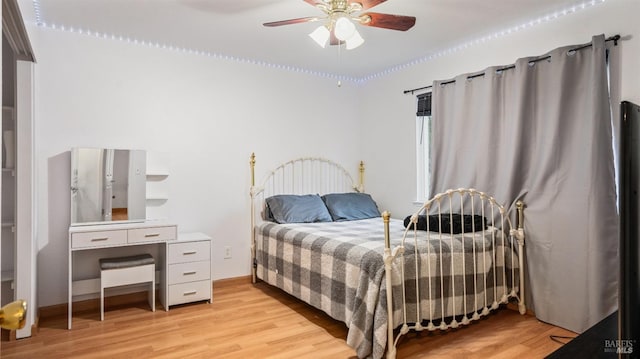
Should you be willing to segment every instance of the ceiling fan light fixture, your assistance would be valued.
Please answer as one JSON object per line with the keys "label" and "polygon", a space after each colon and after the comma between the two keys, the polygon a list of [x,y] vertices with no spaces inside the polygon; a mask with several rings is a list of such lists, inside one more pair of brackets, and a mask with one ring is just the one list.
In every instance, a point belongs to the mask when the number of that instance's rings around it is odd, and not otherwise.
{"label": "ceiling fan light fixture", "polygon": [[330,36],[330,33],[326,26],[322,25],[317,28],[311,33],[309,35],[318,45],[324,48],[325,48]]}
{"label": "ceiling fan light fixture", "polygon": [[340,46],[345,44],[347,50],[357,48],[363,44],[364,40],[356,29],[356,25],[401,31],[407,31],[415,25],[416,18],[412,16],[370,12],[358,15],[360,11],[367,10],[387,1],[388,0],[302,0],[323,12],[324,16],[303,17],[264,23],[263,26],[273,27],[310,22],[323,21],[323,25],[315,29],[309,36],[320,46],[325,48],[327,44]]}
{"label": "ceiling fan light fixture", "polygon": [[342,16],[337,19],[334,26],[334,34],[340,41],[345,41],[349,39],[356,33],[356,29],[354,24],[348,17]]}
{"label": "ceiling fan light fixture", "polygon": [[356,48],[363,44],[365,41],[361,36],[357,30],[355,30],[353,35],[348,39],[346,41],[346,49],[349,50]]}

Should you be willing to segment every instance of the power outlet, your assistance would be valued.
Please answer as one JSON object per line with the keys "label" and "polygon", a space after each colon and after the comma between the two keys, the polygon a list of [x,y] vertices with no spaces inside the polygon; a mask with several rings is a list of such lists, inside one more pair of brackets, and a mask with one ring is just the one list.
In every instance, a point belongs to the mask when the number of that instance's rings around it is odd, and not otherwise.
{"label": "power outlet", "polygon": [[228,259],[232,258],[232,251],[230,246],[225,246],[224,251],[224,259]]}

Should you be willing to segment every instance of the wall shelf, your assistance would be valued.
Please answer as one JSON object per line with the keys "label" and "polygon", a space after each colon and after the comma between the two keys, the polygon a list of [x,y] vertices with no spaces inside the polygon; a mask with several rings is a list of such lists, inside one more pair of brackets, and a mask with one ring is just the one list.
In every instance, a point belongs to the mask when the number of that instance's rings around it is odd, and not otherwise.
{"label": "wall shelf", "polygon": [[148,201],[166,201],[168,200],[168,196],[166,195],[152,195],[154,196],[149,196],[145,199]]}
{"label": "wall shelf", "polygon": [[14,230],[15,222],[11,221],[4,221],[1,223],[1,227],[4,228],[11,228],[13,233]]}
{"label": "wall shelf", "polygon": [[1,271],[0,274],[0,278],[1,282],[6,282],[13,281],[14,279],[14,271],[6,270],[8,271]]}
{"label": "wall shelf", "polygon": [[167,172],[157,172],[149,173],[150,172],[146,173],[146,177],[151,180],[161,180],[169,176],[169,173]]}

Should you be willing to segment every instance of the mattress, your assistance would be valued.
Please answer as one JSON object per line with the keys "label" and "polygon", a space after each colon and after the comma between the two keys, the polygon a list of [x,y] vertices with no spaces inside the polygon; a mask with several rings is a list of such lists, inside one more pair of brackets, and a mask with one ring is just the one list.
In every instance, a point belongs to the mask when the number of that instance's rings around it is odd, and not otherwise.
{"label": "mattress", "polygon": [[[291,224],[260,223],[256,228],[256,262],[258,278],[322,310],[335,319],[344,322],[348,328],[347,344],[355,349],[358,357],[382,358],[386,344],[387,314],[384,257],[384,226],[381,218],[352,221]],[[518,279],[515,248],[507,243],[498,230],[490,226],[486,231],[453,235],[410,230],[404,245],[404,257],[393,262],[394,328],[401,324],[403,312],[402,297],[407,304],[406,314],[413,322],[436,323],[442,318],[453,317],[466,313],[482,312],[487,307],[495,307],[497,302],[504,299],[514,289],[506,287],[513,275]],[[402,220],[390,220],[390,234],[392,247],[400,245],[405,231]],[[404,294],[401,284],[403,269],[405,286]],[[416,281],[416,263],[419,275]],[[414,234],[419,237],[414,242]]]}

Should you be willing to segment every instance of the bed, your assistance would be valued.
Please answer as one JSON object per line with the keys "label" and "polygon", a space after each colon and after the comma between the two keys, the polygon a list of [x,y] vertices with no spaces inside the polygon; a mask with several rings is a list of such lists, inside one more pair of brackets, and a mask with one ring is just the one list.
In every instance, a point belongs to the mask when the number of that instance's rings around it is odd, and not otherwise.
{"label": "bed", "polygon": [[[468,324],[513,299],[518,302],[519,311],[524,315],[523,269],[524,231],[522,227],[523,204],[519,201],[512,214],[489,195],[473,189],[450,190],[435,196],[414,213],[402,219],[392,219],[388,212],[380,213],[372,197],[364,192],[364,163],[360,163],[358,183],[340,164],[321,158],[301,158],[286,162],[268,173],[259,187],[255,183],[255,155],[251,156],[251,241],[253,281],[262,280],[325,312],[348,327],[347,344],[354,348],[359,358],[394,358],[399,338],[410,331],[443,330]],[[512,227],[513,216],[518,226]]]}

